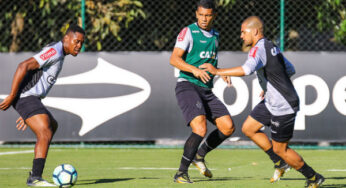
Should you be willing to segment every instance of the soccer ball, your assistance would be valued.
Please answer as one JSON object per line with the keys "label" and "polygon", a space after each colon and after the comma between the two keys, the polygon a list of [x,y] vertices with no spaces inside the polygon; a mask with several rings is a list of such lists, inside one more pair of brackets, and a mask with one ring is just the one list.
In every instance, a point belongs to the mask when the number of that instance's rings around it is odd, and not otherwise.
{"label": "soccer ball", "polygon": [[58,166],[57,166],[53,172],[53,179],[54,183],[60,187],[70,187],[74,185],[76,183],[77,179],[77,172],[73,166],[69,164],[62,164]]}

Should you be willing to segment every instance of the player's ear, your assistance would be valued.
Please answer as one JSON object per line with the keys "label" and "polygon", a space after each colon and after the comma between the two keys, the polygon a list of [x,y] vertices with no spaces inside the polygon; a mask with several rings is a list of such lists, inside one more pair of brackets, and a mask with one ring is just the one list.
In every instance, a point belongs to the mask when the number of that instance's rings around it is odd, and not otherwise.
{"label": "player's ear", "polygon": [[63,38],[63,41],[66,42],[69,40],[69,35],[67,34],[65,34]]}
{"label": "player's ear", "polygon": [[256,36],[260,33],[259,32],[258,28],[253,28],[253,35]]}

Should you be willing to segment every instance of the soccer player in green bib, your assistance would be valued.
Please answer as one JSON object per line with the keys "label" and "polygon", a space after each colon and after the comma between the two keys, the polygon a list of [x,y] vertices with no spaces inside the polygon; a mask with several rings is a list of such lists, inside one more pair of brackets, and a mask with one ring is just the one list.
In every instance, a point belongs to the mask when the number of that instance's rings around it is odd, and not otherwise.
{"label": "soccer player in green bib", "polygon": [[[170,60],[170,64],[180,70],[180,73],[175,90],[177,100],[187,124],[192,129],[192,133],[186,141],[183,154],[178,172],[174,175],[174,181],[178,183],[193,183],[190,179],[188,173],[188,168],[192,162],[204,176],[211,178],[212,174],[205,164],[204,159],[207,153],[214,149],[219,145],[233,133],[235,129],[230,115],[225,105],[212,93],[213,81],[214,76],[203,70],[198,68],[201,64],[209,63],[217,67],[218,61],[218,54],[219,36],[218,32],[212,29],[212,24],[216,14],[215,3],[211,0],[201,0],[197,5],[196,15],[197,22],[183,28],[177,38],[176,44],[172,53]],[[203,144],[201,143],[207,132],[207,119],[218,127],[210,133]],[[230,84],[229,78],[223,77],[224,80]]]}

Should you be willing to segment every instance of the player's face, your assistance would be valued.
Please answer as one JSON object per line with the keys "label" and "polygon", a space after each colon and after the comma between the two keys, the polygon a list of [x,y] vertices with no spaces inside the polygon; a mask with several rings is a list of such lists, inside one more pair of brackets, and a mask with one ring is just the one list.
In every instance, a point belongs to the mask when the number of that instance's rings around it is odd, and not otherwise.
{"label": "player's face", "polygon": [[68,34],[68,42],[67,40],[68,46],[68,54],[70,54],[74,56],[77,56],[81,49],[84,42],[84,35],[82,33],[76,32],[74,33],[72,32]]}
{"label": "player's face", "polygon": [[212,26],[212,23],[215,17],[215,15],[213,11],[213,9],[207,9],[202,7],[198,7],[197,11],[196,12],[197,23],[200,28],[204,30],[210,30]]}
{"label": "player's face", "polygon": [[241,33],[240,38],[245,42],[243,43],[247,46],[251,46],[253,44],[253,40],[252,31],[251,29],[247,27],[247,24],[242,24],[241,29]]}

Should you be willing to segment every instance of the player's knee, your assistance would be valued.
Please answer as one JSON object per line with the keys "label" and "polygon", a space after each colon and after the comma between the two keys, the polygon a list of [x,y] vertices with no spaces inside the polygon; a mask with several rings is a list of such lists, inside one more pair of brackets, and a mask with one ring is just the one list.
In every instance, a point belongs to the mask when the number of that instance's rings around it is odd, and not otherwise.
{"label": "player's knee", "polygon": [[244,125],[243,124],[242,129],[243,134],[247,136],[247,137],[251,137],[254,133],[247,127],[249,126]]}
{"label": "player's knee", "polygon": [[42,128],[37,135],[37,140],[43,142],[50,142],[53,136],[53,131],[48,127],[46,128]]}
{"label": "player's knee", "polygon": [[202,126],[206,126],[207,121],[205,116],[198,116],[194,118],[190,123],[191,126],[196,126],[200,127]]}
{"label": "player's knee", "polygon": [[233,134],[235,131],[236,129],[233,121],[232,119],[231,124],[229,131],[229,135]]}
{"label": "player's knee", "polygon": [[227,127],[220,130],[225,136],[231,136],[235,131],[235,127],[233,123],[232,123],[227,126]]}
{"label": "player's knee", "polygon": [[275,153],[282,158],[285,158],[285,149],[280,147],[275,147],[274,145],[273,149],[274,153]]}
{"label": "player's knee", "polygon": [[205,136],[207,132],[207,130],[206,126],[199,126],[201,127],[194,128],[192,131],[196,134],[197,134],[202,137],[206,137]]}
{"label": "player's knee", "polygon": [[197,116],[199,117],[195,117],[190,123],[190,127],[191,127],[193,132],[201,136],[202,137],[204,137],[206,135],[207,131],[207,127],[206,123],[207,124],[205,116]]}

